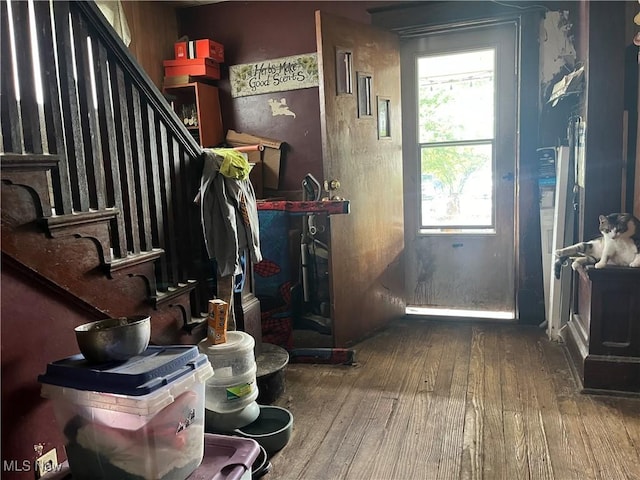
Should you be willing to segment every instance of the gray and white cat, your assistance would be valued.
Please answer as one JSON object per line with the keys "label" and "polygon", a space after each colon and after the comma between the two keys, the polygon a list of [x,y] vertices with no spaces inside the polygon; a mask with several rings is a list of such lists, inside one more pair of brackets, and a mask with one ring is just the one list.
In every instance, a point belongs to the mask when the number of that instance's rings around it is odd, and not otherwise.
{"label": "gray and white cat", "polygon": [[573,262],[571,266],[575,270],[591,265],[597,268],[602,268],[608,265],[635,267],[640,267],[640,220],[629,213],[614,213],[599,216],[599,229],[602,235],[596,239],[586,242],[581,242],[555,251],[556,260],[555,267],[555,276],[559,279],[561,267],[567,259],[572,258]]}

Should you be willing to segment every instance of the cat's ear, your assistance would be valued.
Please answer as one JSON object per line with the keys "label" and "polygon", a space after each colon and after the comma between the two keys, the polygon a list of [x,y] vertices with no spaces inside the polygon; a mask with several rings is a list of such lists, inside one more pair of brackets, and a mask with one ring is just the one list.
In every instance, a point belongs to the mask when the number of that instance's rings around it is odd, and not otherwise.
{"label": "cat's ear", "polygon": [[606,220],[606,217],[604,215],[600,215],[599,217],[599,221],[602,222]]}

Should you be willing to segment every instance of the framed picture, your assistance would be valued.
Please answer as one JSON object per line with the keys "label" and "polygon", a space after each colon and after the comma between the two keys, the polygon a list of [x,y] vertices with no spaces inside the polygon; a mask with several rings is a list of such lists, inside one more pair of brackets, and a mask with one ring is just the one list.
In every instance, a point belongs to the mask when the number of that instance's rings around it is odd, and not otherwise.
{"label": "framed picture", "polygon": [[383,97],[377,97],[377,118],[378,134],[378,138],[391,138],[390,125],[390,99]]}

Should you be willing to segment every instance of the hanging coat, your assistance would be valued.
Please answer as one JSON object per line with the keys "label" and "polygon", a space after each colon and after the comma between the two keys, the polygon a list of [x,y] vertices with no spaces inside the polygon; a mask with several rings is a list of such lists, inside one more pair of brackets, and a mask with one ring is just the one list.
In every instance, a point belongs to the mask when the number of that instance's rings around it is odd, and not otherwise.
{"label": "hanging coat", "polygon": [[[199,196],[203,234],[208,255],[217,261],[219,276],[225,276],[242,273],[240,255],[246,248],[254,265],[262,260],[260,248],[258,214],[254,189],[247,175],[243,179],[224,176],[221,172],[225,158],[225,149],[204,149],[203,155],[204,161]],[[229,163],[229,158],[225,164]]]}

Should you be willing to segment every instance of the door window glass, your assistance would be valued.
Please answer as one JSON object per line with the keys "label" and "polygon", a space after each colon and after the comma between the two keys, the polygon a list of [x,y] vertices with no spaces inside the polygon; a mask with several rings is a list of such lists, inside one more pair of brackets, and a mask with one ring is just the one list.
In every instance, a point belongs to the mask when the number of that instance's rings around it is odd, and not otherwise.
{"label": "door window glass", "polygon": [[494,228],[494,194],[493,181],[495,122],[495,48],[458,53],[424,56],[417,58],[418,92],[418,136],[419,140],[421,195],[420,199],[421,229],[429,231],[480,231]]}

